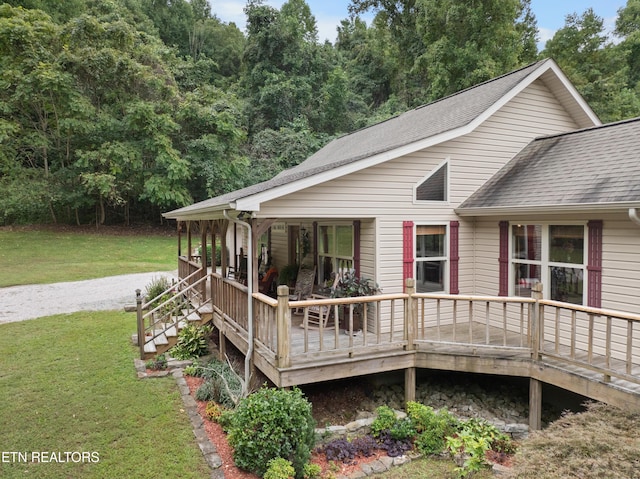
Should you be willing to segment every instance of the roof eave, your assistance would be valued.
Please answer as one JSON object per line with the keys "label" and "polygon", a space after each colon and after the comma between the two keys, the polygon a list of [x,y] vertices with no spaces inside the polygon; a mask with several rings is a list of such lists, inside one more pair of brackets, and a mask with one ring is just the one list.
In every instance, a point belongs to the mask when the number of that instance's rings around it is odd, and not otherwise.
{"label": "roof eave", "polygon": [[172,219],[180,221],[210,219],[223,218],[223,210],[235,210],[236,208],[235,202],[215,205],[202,208],[190,209],[187,207],[175,210],[162,214],[163,217],[167,219]]}
{"label": "roof eave", "polygon": [[453,211],[460,217],[480,217],[503,216],[526,215],[537,215],[550,214],[557,215],[562,214],[581,213],[593,211],[603,211],[618,212],[632,208],[640,208],[640,202],[636,201],[628,202],[604,203],[582,203],[578,204],[544,205],[510,206],[457,208]]}

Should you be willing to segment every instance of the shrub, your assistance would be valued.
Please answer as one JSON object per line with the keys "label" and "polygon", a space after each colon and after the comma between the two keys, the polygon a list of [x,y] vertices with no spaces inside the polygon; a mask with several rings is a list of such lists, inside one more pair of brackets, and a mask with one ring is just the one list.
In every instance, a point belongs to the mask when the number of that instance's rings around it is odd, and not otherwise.
{"label": "shrub", "polygon": [[223,407],[217,403],[213,401],[209,401],[206,406],[205,410],[205,414],[208,419],[213,422],[219,422],[220,419],[224,411]]}
{"label": "shrub", "polygon": [[450,413],[445,408],[436,412],[432,407],[415,402],[409,402],[407,405],[407,413],[413,424],[418,435],[415,441],[416,448],[423,454],[437,454],[443,452],[446,445],[445,438],[454,434],[459,426],[459,421]]}
{"label": "shrub", "polygon": [[416,434],[416,430],[411,419],[408,417],[400,419],[396,415],[395,411],[387,405],[378,407],[376,411],[377,416],[371,426],[372,435],[377,438],[381,449],[384,449],[390,457],[395,457],[400,456],[413,448],[413,440]]}
{"label": "shrub", "polygon": [[228,431],[229,444],[233,447],[235,464],[241,468],[262,476],[265,472],[269,460],[280,457],[290,461],[296,472],[296,477],[303,478],[304,465],[308,462],[315,439],[314,427],[315,423],[311,413],[311,405],[303,396],[299,389],[285,390],[265,387],[247,397],[242,399],[231,416]]}
{"label": "shrub", "polygon": [[202,385],[207,384],[206,391],[203,391],[203,397],[206,392],[207,400],[213,400],[227,408],[235,408],[243,396],[243,387],[241,379],[229,364],[213,358],[210,362],[200,367],[201,375],[206,380]]}
{"label": "shrub", "polygon": [[291,462],[285,459],[279,457],[270,460],[267,464],[267,469],[264,475],[264,479],[286,479],[293,478],[295,473],[295,469],[293,467]]}
{"label": "shrub", "polygon": [[201,376],[202,372],[200,366],[199,366],[195,364],[187,365],[184,369],[184,374],[188,376],[197,377]]}
{"label": "shrub", "polygon": [[378,438],[383,431],[388,430],[392,428],[396,421],[396,414],[394,410],[388,406],[384,405],[376,408],[376,417],[371,426],[371,432],[374,437]]}
{"label": "shrub", "polygon": [[211,329],[208,325],[202,326],[188,325],[179,332],[177,343],[170,351],[171,356],[179,360],[195,359],[208,353],[208,345],[207,336],[211,333]]}
{"label": "shrub", "polygon": [[159,299],[152,304],[151,307],[154,308],[163,302],[166,298],[165,299],[159,298],[164,292],[171,288],[171,284],[169,280],[166,276],[153,277],[151,281],[146,287],[145,295],[148,302],[157,299],[158,297]]}
{"label": "shrub", "polygon": [[456,469],[460,477],[466,477],[470,474],[490,466],[486,459],[486,452],[490,450],[494,441],[507,441],[511,439],[495,427],[484,419],[472,418],[460,424],[460,431],[451,436],[446,438],[447,446],[452,455],[464,457],[464,461],[462,465]]}
{"label": "shrub", "polygon": [[145,364],[146,368],[152,370],[163,370],[167,369],[168,365],[167,359],[164,354],[160,354],[154,359],[148,360]]}
{"label": "shrub", "polygon": [[196,392],[195,395],[196,400],[203,401],[216,401],[218,396],[215,384],[210,380],[205,380],[199,387]]}
{"label": "shrub", "polygon": [[320,465],[313,463],[308,463],[304,465],[303,472],[303,479],[315,479],[319,478],[321,473],[322,473],[322,469]]}

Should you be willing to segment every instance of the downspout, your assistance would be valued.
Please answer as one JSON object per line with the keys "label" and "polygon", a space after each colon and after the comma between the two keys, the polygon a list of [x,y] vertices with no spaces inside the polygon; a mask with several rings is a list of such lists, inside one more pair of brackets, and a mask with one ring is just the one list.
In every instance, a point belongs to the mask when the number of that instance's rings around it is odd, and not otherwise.
{"label": "downspout", "polygon": [[638,214],[637,208],[629,208],[628,214],[631,221],[635,223],[636,225],[640,226],[640,217]]}
{"label": "downspout", "polygon": [[248,229],[248,244],[247,267],[247,288],[248,302],[247,306],[248,318],[248,350],[245,358],[244,369],[245,376],[243,388],[243,395],[247,395],[250,378],[250,364],[254,348],[253,299],[253,260],[252,229],[250,223],[246,223],[241,221],[236,218],[231,218],[228,213],[228,210],[224,209],[222,214],[226,219],[237,225],[244,226]]}

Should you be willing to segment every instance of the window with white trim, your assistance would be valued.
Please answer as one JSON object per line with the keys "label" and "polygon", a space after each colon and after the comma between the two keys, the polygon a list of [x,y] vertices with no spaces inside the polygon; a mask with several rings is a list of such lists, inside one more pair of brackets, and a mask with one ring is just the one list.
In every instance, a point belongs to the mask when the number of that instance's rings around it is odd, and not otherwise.
{"label": "window with white trim", "polygon": [[544,283],[544,298],[581,305],[585,303],[587,249],[586,229],[584,224],[513,224],[511,228],[511,263],[513,295],[530,297],[532,285],[540,282]]}
{"label": "window with white trim", "polygon": [[318,238],[319,280],[320,284],[332,280],[332,274],[335,273],[341,276],[346,272],[353,272],[354,264],[354,234],[353,225],[322,225],[318,226]]}
{"label": "window with white trim", "polygon": [[446,269],[448,259],[447,244],[447,229],[446,225],[416,225],[415,249],[416,287],[416,291],[421,293],[434,292],[441,292],[445,291]]}
{"label": "window with white trim", "polygon": [[447,160],[436,168],[436,169],[423,179],[415,188],[415,201],[444,202],[448,201],[448,160]]}

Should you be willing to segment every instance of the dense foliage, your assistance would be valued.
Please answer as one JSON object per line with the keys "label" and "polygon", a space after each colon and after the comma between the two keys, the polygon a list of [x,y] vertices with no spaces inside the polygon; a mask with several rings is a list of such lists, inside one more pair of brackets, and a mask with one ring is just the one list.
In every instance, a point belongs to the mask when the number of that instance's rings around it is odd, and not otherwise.
{"label": "dense foliage", "polygon": [[234,451],[234,462],[238,467],[262,476],[267,472],[269,460],[280,458],[290,461],[296,472],[296,477],[302,478],[304,474],[304,466],[308,463],[315,440],[315,422],[311,413],[311,405],[297,388],[289,390],[264,387],[258,391],[241,400],[238,406],[231,415],[228,430],[228,440]]}
{"label": "dense foliage", "polygon": [[[640,115],[640,0],[630,0],[619,13],[614,34],[606,32],[603,20],[590,9],[567,16],[563,28],[537,53],[537,25],[528,0],[487,0],[479,3],[460,0],[351,0],[351,17],[340,22],[334,43],[319,43],[315,17],[304,0],[287,0],[279,10],[256,0],[246,2],[246,33],[218,19],[208,0],[7,0],[0,7],[0,188],[0,224],[34,222],[110,223],[157,219],[160,212],[256,183],[302,161],[332,138],[512,70],[543,57],[553,57],[604,121],[619,120]],[[375,18],[368,26],[357,14],[374,11]]]}

